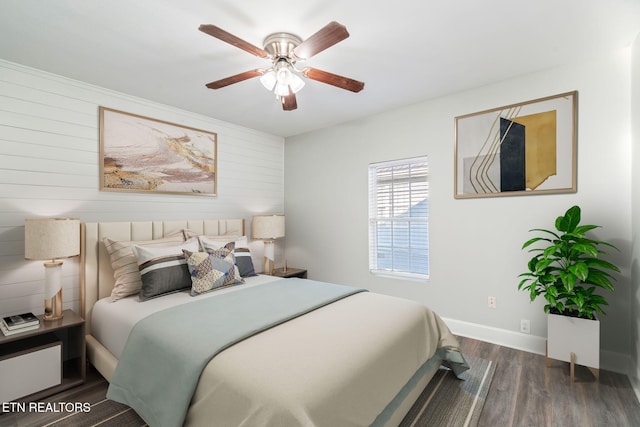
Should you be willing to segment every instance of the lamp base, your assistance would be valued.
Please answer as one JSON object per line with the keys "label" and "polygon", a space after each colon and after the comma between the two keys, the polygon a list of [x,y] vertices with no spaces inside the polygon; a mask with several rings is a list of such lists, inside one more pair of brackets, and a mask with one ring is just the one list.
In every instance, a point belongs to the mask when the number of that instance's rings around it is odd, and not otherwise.
{"label": "lamp base", "polygon": [[62,261],[52,261],[44,264],[45,268],[45,298],[44,302],[45,308],[43,320],[48,321],[58,320],[63,318],[62,310],[62,294],[61,271]]}
{"label": "lamp base", "polygon": [[63,318],[62,307],[62,288],[54,296],[44,301],[45,305],[45,310],[43,318],[45,321],[49,321],[58,320]]}
{"label": "lamp base", "polygon": [[264,266],[263,273],[269,275],[273,275],[275,267],[275,240],[264,240]]}
{"label": "lamp base", "polygon": [[273,273],[275,269],[275,264],[273,260],[268,258],[266,255],[264,258],[264,266],[263,268],[264,274],[271,275],[273,275]]}

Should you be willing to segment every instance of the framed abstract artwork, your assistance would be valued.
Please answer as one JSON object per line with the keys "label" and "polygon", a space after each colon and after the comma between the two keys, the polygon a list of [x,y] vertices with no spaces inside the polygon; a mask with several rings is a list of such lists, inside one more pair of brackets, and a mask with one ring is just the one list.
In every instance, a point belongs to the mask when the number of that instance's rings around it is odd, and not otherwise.
{"label": "framed abstract artwork", "polygon": [[111,191],[165,193],[215,196],[217,192],[217,134],[210,132],[107,108],[100,106],[100,191]]}
{"label": "framed abstract artwork", "polygon": [[454,198],[466,198],[576,192],[577,107],[577,91],[557,95],[456,117],[455,122],[455,133]]}

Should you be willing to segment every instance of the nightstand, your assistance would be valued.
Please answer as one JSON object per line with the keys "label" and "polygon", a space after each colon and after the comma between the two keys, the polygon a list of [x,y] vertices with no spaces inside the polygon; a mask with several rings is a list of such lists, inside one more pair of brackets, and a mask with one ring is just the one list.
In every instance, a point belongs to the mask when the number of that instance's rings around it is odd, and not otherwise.
{"label": "nightstand", "polygon": [[294,277],[306,279],[307,277],[307,269],[301,269],[288,267],[285,271],[281,268],[273,270],[275,271],[271,274],[274,276],[286,278],[290,278]]}
{"label": "nightstand", "polygon": [[[22,400],[27,397],[31,402],[84,383],[86,376],[85,320],[71,310],[64,310],[62,319],[46,322],[39,315],[40,325],[38,329],[7,336],[0,333],[0,374],[3,378],[0,388],[0,401]],[[12,380],[5,381],[10,376]]]}

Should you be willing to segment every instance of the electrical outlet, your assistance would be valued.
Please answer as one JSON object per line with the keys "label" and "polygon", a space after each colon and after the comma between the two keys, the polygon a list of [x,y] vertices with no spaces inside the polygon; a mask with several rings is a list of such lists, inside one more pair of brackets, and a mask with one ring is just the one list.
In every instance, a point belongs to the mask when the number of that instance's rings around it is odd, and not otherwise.
{"label": "electrical outlet", "polygon": [[530,320],[526,319],[521,319],[520,322],[520,332],[523,333],[530,334]]}
{"label": "electrical outlet", "polygon": [[488,307],[491,308],[495,309],[497,307],[496,304],[496,297],[492,296],[488,296]]}

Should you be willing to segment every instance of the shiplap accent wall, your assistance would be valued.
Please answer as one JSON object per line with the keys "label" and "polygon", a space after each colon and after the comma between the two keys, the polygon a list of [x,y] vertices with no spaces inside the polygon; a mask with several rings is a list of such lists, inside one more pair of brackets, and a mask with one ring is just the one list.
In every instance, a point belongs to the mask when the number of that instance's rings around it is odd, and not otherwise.
{"label": "shiplap accent wall", "polygon": [[[68,216],[79,218],[83,221],[102,221],[219,218],[244,218],[249,232],[251,216],[258,213],[282,213],[284,208],[283,157],[284,139],[196,114],[19,65],[0,60],[0,316],[32,310],[36,314],[43,312],[44,284],[44,268],[41,261],[24,260],[24,219],[30,217]],[[109,192],[99,192],[99,105],[111,108],[217,133],[218,137],[218,197],[200,196]],[[63,308],[79,310],[79,264],[77,257],[63,261]],[[254,244],[254,258],[260,260],[262,246]]]}

